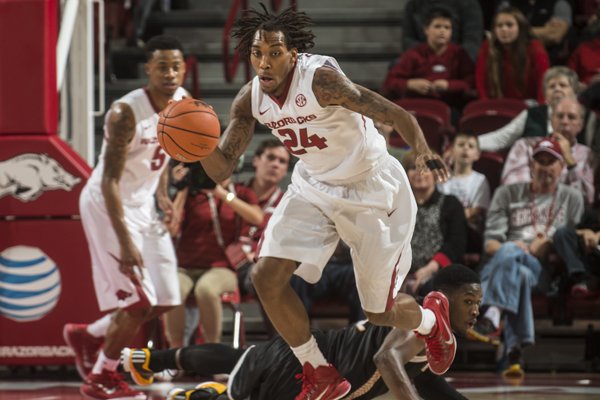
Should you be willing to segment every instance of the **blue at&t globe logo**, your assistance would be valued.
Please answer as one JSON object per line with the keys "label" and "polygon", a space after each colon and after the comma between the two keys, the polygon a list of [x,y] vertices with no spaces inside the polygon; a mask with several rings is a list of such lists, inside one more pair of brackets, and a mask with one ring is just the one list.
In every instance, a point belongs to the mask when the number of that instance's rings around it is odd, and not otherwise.
{"label": "blue at&t globe logo", "polygon": [[6,249],[0,253],[0,315],[13,320],[21,322],[34,321],[40,319],[49,313],[57,304],[61,290],[61,283],[60,274],[55,262],[46,255],[43,251],[36,247],[22,246],[14,246]]}

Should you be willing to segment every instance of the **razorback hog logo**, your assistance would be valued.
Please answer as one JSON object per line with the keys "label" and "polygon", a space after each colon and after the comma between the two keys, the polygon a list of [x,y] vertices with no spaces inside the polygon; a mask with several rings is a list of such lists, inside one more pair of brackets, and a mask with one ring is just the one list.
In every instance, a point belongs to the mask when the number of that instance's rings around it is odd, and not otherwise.
{"label": "razorback hog logo", "polygon": [[25,153],[4,161],[0,161],[0,198],[8,195],[12,195],[23,202],[27,202],[35,200],[45,191],[52,190],[64,190],[69,191],[82,180],[70,174],[54,159],[45,154],[29,153]]}

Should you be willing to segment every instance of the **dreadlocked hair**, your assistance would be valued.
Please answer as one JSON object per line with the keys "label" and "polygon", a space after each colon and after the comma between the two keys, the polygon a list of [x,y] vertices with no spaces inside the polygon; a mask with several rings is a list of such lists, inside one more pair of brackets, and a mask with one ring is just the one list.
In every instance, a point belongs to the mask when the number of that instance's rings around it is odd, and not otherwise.
{"label": "dreadlocked hair", "polygon": [[245,11],[237,21],[233,37],[239,41],[236,47],[245,58],[250,54],[250,50],[256,31],[261,30],[269,32],[276,32],[281,31],[284,35],[286,45],[288,49],[296,48],[300,52],[305,52],[314,46],[314,40],[315,36],[312,31],[305,28],[314,25],[311,18],[305,13],[296,11],[291,8],[287,8],[278,15],[273,14],[269,12],[263,3],[260,3],[263,12],[252,9]]}

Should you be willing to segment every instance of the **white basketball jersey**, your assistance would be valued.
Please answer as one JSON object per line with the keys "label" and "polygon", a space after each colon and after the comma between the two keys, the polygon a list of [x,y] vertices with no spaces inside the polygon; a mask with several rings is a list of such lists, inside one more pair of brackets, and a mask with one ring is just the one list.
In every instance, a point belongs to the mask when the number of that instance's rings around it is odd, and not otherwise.
{"label": "white basketball jersey", "polygon": [[[158,142],[156,131],[159,118],[158,113],[151,102],[149,95],[145,89],[141,88],[130,92],[115,102],[130,105],[133,112],[136,124],[134,136],[129,144],[123,173],[119,182],[121,200],[124,205],[136,206],[144,203],[155,193],[161,173],[168,164],[169,156],[163,151]],[[108,133],[107,124],[110,112],[106,113],[104,129],[104,138],[98,163],[94,169],[87,185],[90,189],[101,193],[101,182],[104,169]],[[183,88],[178,88],[173,97],[177,101],[187,94]]]}
{"label": "white basketball jersey", "polygon": [[294,69],[288,92],[283,104],[261,90],[258,77],[254,78],[252,86],[252,112],[255,119],[269,128],[275,136],[279,138],[289,151],[300,159],[297,166],[306,170],[310,176],[320,181],[348,180],[373,168],[387,153],[385,141],[375,128],[372,120],[360,114],[339,106],[329,106],[324,108],[320,106],[312,90],[313,77],[317,68],[329,67],[343,74],[336,60],[331,57],[301,53]]}

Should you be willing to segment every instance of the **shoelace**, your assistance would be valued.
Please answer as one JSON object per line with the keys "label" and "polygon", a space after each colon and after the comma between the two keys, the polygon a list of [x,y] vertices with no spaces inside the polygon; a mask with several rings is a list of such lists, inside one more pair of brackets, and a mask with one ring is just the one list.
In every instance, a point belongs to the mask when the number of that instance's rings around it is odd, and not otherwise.
{"label": "shoelace", "polygon": [[116,372],[109,372],[107,378],[111,385],[112,386],[121,390],[126,391],[130,391],[129,385],[126,383],[122,375]]}
{"label": "shoelace", "polygon": [[314,394],[315,389],[316,391],[316,386],[313,381],[312,376],[303,372],[295,375],[295,379],[300,380],[302,380],[302,390],[300,394],[305,396]]}
{"label": "shoelace", "polygon": [[438,339],[430,338],[432,339],[427,340],[427,348],[431,354],[435,357],[439,357],[439,356],[443,355],[445,349],[440,340]]}

